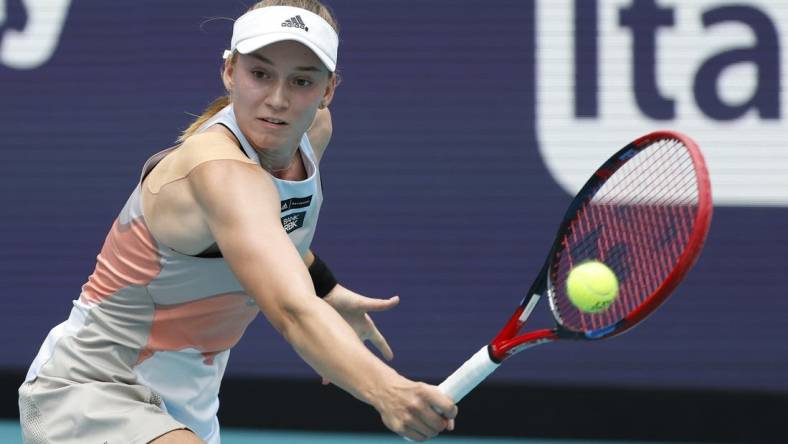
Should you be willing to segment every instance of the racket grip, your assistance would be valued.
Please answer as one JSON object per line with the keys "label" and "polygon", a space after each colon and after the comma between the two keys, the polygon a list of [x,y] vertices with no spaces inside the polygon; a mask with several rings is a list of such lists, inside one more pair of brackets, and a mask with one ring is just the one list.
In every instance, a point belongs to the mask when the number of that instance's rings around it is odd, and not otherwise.
{"label": "racket grip", "polygon": [[459,402],[462,398],[480,383],[497,368],[500,364],[491,360],[488,350],[488,346],[485,345],[452,374],[438,386],[439,390],[451,398],[455,403]]}

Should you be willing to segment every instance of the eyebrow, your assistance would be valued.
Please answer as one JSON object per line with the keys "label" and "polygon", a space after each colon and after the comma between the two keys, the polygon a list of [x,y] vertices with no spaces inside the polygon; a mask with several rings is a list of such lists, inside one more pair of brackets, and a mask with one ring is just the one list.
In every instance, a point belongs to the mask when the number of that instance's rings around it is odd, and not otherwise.
{"label": "eyebrow", "polygon": [[[264,63],[268,64],[272,66],[275,66],[274,62],[267,58],[259,54],[255,53],[248,54]],[[317,67],[313,66],[305,66],[303,67],[296,67],[295,69],[299,71],[314,72],[322,72],[322,70]]]}

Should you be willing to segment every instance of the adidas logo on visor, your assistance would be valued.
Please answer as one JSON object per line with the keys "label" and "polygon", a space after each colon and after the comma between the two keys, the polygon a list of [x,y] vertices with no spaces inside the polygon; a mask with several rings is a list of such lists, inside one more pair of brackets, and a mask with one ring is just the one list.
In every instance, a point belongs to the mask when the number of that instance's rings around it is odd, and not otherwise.
{"label": "adidas logo on visor", "polygon": [[303,21],[300,15],[296,15],[296,16],[289,19],[282,23],[281,27],[291,27],[300,28],[308,32],[309,30]]}

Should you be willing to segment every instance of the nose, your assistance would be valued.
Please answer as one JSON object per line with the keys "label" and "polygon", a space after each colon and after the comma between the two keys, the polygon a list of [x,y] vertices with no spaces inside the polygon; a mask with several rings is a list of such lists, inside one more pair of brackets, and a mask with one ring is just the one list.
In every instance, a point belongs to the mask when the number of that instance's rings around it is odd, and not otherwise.
{"label": "nose", "polygon": [[271,88],[265,99],[265,104],[273,110],[276,111],[282,111],[288,108],[289,104],[289,100],[287,86],[284,82],[276,82]]}

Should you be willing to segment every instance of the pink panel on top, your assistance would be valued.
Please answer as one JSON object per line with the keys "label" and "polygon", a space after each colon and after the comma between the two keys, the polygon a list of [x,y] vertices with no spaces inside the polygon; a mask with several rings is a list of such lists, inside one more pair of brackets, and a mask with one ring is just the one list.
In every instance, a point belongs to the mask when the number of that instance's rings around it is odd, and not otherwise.
{"label": "pink panel on top", "polygon": [[122,224],[116,219],[110,231],[98,256],[95,271],[89,278],[87,283],[83,285],[80,300],[86,303],[100,303],[118,290],[131,285],[146,285],[161,272],[160,257],[156,243],[142,218],[132,219],[129,224]]}
{"label": "pink panel on top", "polygon": [[137,365],[159,351],[175,351],[189,348],[198,349],[202,353],[205,365],[212,365],[214,355],[229,349],[238,342],[249,324],[259,312],[257,305],[248,303],[251,299],[244,293],[228,293],[190,302],[171,305],[156,305],[148,342],[141,353]]}

